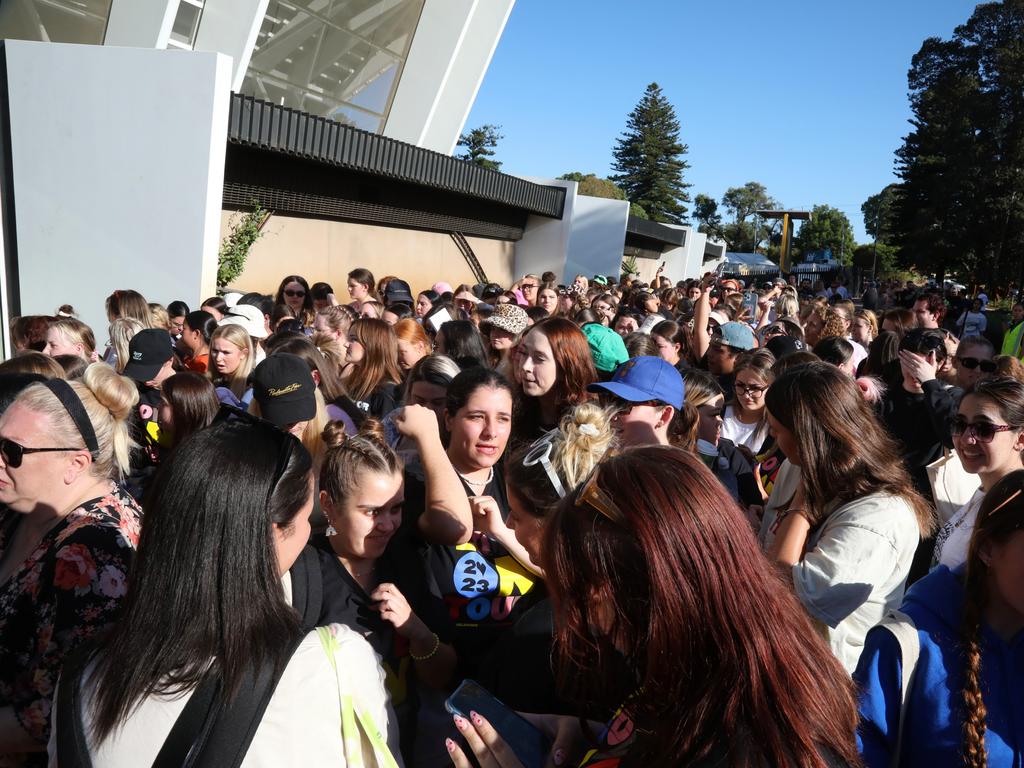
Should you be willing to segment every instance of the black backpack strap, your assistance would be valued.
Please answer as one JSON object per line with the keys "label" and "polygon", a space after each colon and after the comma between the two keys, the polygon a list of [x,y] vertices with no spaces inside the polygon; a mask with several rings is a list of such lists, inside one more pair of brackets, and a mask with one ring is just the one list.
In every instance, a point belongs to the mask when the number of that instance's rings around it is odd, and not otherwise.
{"label": "black backpack strap", "polygon": [[181,768],[192,763],[190,758],[201,750],[211,730],[220,700],[220,689],[219,680],[215,678],[208,678],[195,689],[189,700],[172,727],[153,763],[153,768]]}
{"label": "black backpack strap", "polygon": [[67,657],[63,665],[59,683],[57,698],[57,728],[56,741],[58,761],[61,768],[92,768],[82,717],[80,692],[82,679],[90,654],[86,648],[82,648]]}
{"label": "black backpack strap", "polygon": [[307,544],[290,570],[292,595],[292,606],[301,616],[302,635],[307,634],[318,626],[323,599],[322,575],[316,548]]}

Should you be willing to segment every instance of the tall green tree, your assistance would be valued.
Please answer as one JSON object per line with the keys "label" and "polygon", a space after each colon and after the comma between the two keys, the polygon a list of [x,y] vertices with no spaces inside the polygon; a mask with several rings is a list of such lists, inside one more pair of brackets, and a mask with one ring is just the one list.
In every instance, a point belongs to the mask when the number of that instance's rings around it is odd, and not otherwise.
{"label": "tall green tree", "polygon": [[902,181],[893,216],[895,242],[902,246],[904,258],[923,271],[943,275],[948,271],[985,282],[1002,281],[1021,268],[1019,255],[1024,247],[1024,1],[1009,0],[979,4],[965,24],[956,28],[950,40],[927,38],[914,58],[908,76],[909,96],[913,114],[912,129],[897,152],[896,170]]}
{"label": "tall green tree", "polygon": [[714,236],[726,242],[729,251],[752,253],[756,247],[766,247],[778,223],[758,219],[755,214],[759,210],[777,208],[780,204],[769,195],[765,186],[757,181],[751,181],[739,187],[731,187],[722,195],[721,206],[731,219],[727,221],[719,210],[720,206],[714,199],[701,193],[696,196],[693,218],[698,222],[698,230]]}
{"label": "tall green tree", "polygon": [[895,208],[900,188],[898,184],[889,184],[882,191],[869,197],[861,206],[866,233],[880,243],[886,243],[894,236],[894,222]]}
{"label": "tall green tree", "polygon": [[687,190],[691,185],[684,181],[684,173],[690,166],[684,159],[689,147],[680,141],[680,124],[672,106],[656,83],[650,83],[640,101],[628,117],[626,130],[617,140],[613,151],[615,175],[610,178],[626,192],[628,200],[642,207],[652,220],[669,223],[681,223],[686,216],[691,199]]}
{"label": "tall green tree", "polygon": [[833,258],[846,265],[851,263],[856,244],[852,226],[846,215],[840,210],[827,205],[817,205],[813,207],[810,220],[804,221],[794,239],[794,247],[801,256],[824,249],[830,249]]}
{"label": "tall green tree", "polygon": [[493,159],[498,142],[505,137],[499,133],[500,126],[486,124],[461,135],[456,146],[467,148],[465,152],[455,155],[460,159],[467,160],[488,169],[499,171],[502,163]]}

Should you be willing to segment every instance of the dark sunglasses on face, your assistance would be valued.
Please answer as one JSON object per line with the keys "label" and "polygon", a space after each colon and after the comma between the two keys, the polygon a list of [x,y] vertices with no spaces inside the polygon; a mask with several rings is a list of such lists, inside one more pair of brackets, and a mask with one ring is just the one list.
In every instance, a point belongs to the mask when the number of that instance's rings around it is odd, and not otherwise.
{"label": "dark sunglasses on face", "polygon": [[997,366],[995,362],[991,360],[982,360],[972,357],[956,357],[959,364],[965,368],[972,370],[979,367],[983,373],[993,373],[997,370]]}
{"label": "dark sunglasses on face", "polygon": [[762,386],[745,385],[738,382],[733,386],[737,394],[746,395],[762,395],[769,387],[768,385]]}
{"label": "dark sunglasses on face", "polygon": [[13,468],[17,468],[21,466],[23,459],[26,454],[46,452],[64,452],[83,451],[88,449],[83,447],[39,448],[28,448],[6,438],[0,439],[0,454],[6,466]]}
{"label": "dark sunglasses on face", "polygon": [[965,418],[958,416],[951,420],[951,431],[954,436],[960,436],[971,437],[979,443],[990,443],[997,433],[1012,430],[1012,426],[995,424],[988,422],[968,423]]}
{"label": "dark sunglasses on face", "polygon": [[285,296],[292,298],[305,298],[306,292],[302,290],[295,291],[297,290],[286,289],[284,292]]}

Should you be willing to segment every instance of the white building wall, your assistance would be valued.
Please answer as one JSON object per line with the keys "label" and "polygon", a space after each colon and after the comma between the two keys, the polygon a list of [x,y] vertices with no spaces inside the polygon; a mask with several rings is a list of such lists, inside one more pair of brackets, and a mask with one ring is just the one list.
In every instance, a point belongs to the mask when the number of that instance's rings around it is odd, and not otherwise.
{"label": "white building wall", "polygon": [[[192,307],[215,290],[231,65],[229,58],[219,54],[6,41],[4,45],[11,126],[13,202],[16,237],[16,253],[4,253],[4,259],[17,259],[18,284],[7,287],[20,298],[21,314],[52,314],[61,303],[72,303],[100,340],[106,336],[105,297],[115,289],[134,288],[153,301],[186,300]],[[39,96],[60,93],[60,110],[54,110],[52,100]]]}
{"label": "white building wall", "polygon": [[452,154],[515,0],[426,0],[383,133],[389,137],[447,154]]}
{"label": "white building wall", "polygon": [[232,62],[231,91],[240,91],[256,43],[258,34],[268,7],[269,0],[206,0],[192,50],[218,52],[231,56]]}
{"label": "white building wall", "polygon": [[549,183],[567,188],[562,219],[557,219],[536,215],[529,215],[522,238],[515,244],[514,275],[516,279],[526,274],[531,273],[539,275],[548,270],[554,271],[563,283],[569,247],[573,214],[577,199],[578,183],[573,181],[528,179],[540,183]]}
{"label": "white building wall", "polygon": [[180,0],[112,0],[103,44],[111,46],[166,48]]}

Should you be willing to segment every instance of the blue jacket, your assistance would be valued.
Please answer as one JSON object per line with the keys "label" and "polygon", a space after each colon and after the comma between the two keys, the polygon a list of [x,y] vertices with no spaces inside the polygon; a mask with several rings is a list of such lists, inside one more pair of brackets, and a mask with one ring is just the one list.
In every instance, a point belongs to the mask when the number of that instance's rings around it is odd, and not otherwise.
{"label": "blue jacket", "polygon": [[[961,768],[963,711],[962,706],[963,657],[960,633],[964,596],[959,573],[940,566],[908,590],[901,610],[914,619],[920,641],[920,656],[908,703],[900,764],[901,768],[920,766],[927,768]],[[986,746],[990,768],[1020,768],[1024,763],[1024,631],[1007,644],[985,625],[982,629],[981,689],[987,710]],[[869,632],[854,678],[861,691],[858,745],[868,768],[888,768],[895,744],[900,712],[901,665],[898,641],[887,629],[875,628]]]}

